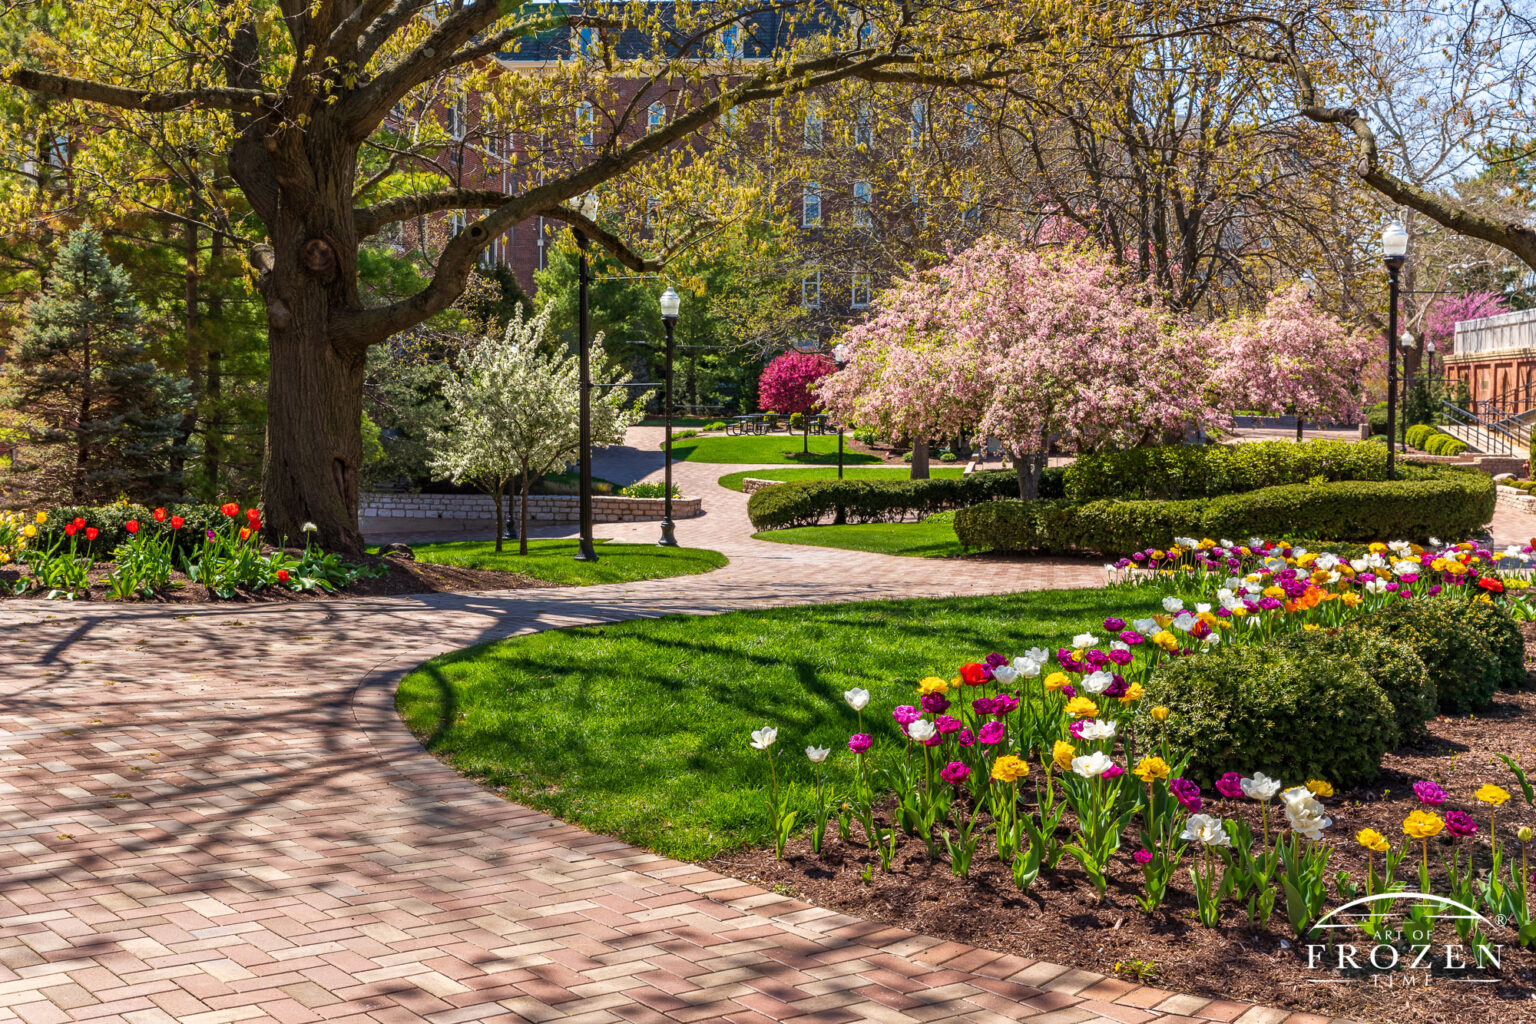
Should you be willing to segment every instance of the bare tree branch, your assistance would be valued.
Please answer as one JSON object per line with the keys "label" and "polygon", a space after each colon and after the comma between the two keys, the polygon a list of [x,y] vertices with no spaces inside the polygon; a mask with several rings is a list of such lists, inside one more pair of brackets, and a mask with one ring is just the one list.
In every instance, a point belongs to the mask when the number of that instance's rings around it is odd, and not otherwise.
{"label": "bare tree branch", "polygon": [[277,103],[278,96],[260,90],[213,86],[171,91],[145,91],[23,68],[11,71],[5,78],[9,83],[27,91],[124,109],[155,113],[187,108],[203,107],[253,113],[259,113]]}

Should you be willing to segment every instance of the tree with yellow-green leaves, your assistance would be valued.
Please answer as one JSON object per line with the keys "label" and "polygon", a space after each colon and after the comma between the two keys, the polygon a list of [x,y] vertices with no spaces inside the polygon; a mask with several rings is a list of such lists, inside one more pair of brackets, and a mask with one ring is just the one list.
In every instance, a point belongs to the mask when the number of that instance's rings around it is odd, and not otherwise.
{"label": "tree with yellow-green leaves", "polygon": [[[688,245],[706,250],[713,233],[753,207],[765,183],[713,152],[716,141],[741,130],[739,114],[855,80],[894,88],[996,85],[1035,90],[1090,87],[1091,77],[1075,73],[1106,48],[1138,47],[1148,38],[1147,6],[1131,0],[913,3],[899,2],[654,3],[601,0],[579,5],[483,0],[317,0],[309,4],[239,0],[192,6],[164,0],[105,0],[53,10],[0,75],[10,86],[46,100],[41,117],[67,127],[78,148],[74,187],[108,189],[119,206],[172,209],[175,190],[218,185],[202,177],[226,175],[251,212],[252,266],[267,320],[270,359],[263,496],[270,533],[295,537],[304,521],[316,523],[321,544],[355,552],[363,542],[357,527],[363,381],[369,349],[447,309],[460,295],[482,251],[514,225],[536,215],[573,223],[632,270],[649,270]],[[386,303],[365,303],[358,281],[359,247],[396,224],[450,211],[463,212],[465,227],[446,243],[420,290]],[[451,153],[476,147],[476,154],[506,163],[506,185],[486,188],[466,179]],[[6,185],[0,213],[12,222],[30,217],[38,195]],[[605,212],[594,222],[574,211],[570,201],[596,189]],[[150,168],[126,142],[163,139],[167,147]],[[36,135],[39,124],[23,122],[0,141],[8,152]],[[219,156],[209,171],[165,157],[174,150]],[[541,53],[539,60],[504,63],[497,56],[527,49]],[[665,117],[650,123],[652,97],[666,97]],[[646,224],[643,211],[655,198],[663,216]]]}

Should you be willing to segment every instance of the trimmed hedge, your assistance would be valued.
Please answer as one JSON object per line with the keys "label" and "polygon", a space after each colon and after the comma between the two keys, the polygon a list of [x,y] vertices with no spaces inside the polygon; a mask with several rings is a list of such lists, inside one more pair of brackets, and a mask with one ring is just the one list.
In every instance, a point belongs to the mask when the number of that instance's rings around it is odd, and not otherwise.
{"label": "trimmed hedge", "polygon": [[1443,456],[1455,456],[1463,454],[1469,447],[1465,442],[1449,434],[1437,432],[1427,437],[1422,446],[1425,451],[1432,455]]}
{"label": "trimmed hedge", "polygon": [[1428,737],[1426,723],[1437,715],[1437,690],[1424,662],[1409,644],[1373,630],[1328,629],[1284,634],[1275,641],[1280,645],[1301,650],[1316,650],[1327,656],[1356,663],[1383,690],[1394,708],[1394,719],[1403,741],[1419,743]]}
{"label": "trimmed hedge", "polygon": [[1162,501],[1142,500],[1058,501],[998,501],[959,511],[954,522],[959,541],[970,549],[1057,554],[1091,552],[1117,557],[1150,547],[1167,547],[1175,536],[1215,537],[1292,536],[1339,541],[1376,541],[1384,538],[1423,541],[1432,536],[1457,538],[1474,534],[1491,520],[1496,490],[1491,478],[1475,470],[1453,467],[1412,467],[1407,480],[1345,482],[1271,487],[1204,500]]}
{"label": "trimmed hedge", "polygon": [[[1018,494],[1017,476],[1011,471],[992,470],[973,473],[969,476],[906,480],[857,479],[791,481],[763,488],[750,497],[747,510],[754,528],[759,531],[813,525],[842,511],[847,522],[858,523],[899,521],[913,515],[919,519],[937,512],[995,501]],[[1041,494],[1061,495],[1062,469],[1045,469],[1040,482]]]}
{"label": "trimmed hedge", "polygon": [[1207,446],[1175,445],[1081,454],[1066,471],[1064,496],[1080,501],[1100,499],[1173,499],[1217,496],[1288,484],[1300,484],[1322,478],[1328,481],[1386,480],[1386,448],[1377,444],[1313,439],[1299,444],[1279,441]]}
{"label": "trimmed hedge", "polygon": [[[1186,774],[1207,787],[1224,771],[1261,772],[1291,784],[1318,777],[1344,787],[1369,782],[1378,774],[1381,757],[1401,739],[1392,702],[1361,666],[1319,645],[1222,646],[1216,650],[1162,662],[1148,684],[1138,734],[1166,739],[1172,748],[1192,754]],[[1158,724],[1148,712],[1156,704],[1170,708],[1166,721]]]}
{"label": "trimmed hedge", "polygon": [[1412,648],[1424,664],[1437,693],[1438,712],[1457,715],[1481,711],[1491,704],[1493,695],[1501,685],[1512,688],[1524,685],[1523,640],[1517,656],[1512,649],[1511,637],[1519,641],[1520,633],[1506,614],[1492,606],[1468,601],[1442,599],[1427,601],[1394,601],[1378,613],[1346,622],[1345,630],[1373,632],[1399,641]]}
{"label": "trimmed hedge", "polygon": [[1405,432],[1405,441],[1411,447],[1424,450],[1426,440],[1440,432],[1431,424],[1415,424],[1408,427]]}

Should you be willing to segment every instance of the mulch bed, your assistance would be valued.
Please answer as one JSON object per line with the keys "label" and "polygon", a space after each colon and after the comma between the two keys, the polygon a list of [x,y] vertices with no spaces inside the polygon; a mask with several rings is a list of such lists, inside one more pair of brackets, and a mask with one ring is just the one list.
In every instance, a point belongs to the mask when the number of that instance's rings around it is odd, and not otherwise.
{"label": "mulch bed", "polygon": [[[389,569],[387,575],[357,580],[352,586],[332,592],[317,590],[302,592],[276,586],[253,591],[238,590],[235,597],[227,599],[215,596],[203,584],[192,582],[179,571],[172,572],[172,587],[147,598],[135,598],[133,603],[283,603],[446,592],[476,592],[543,588],[557,585],[542,580],[506,571],[476,569],[428,563],[393,557],[377,558],[369,557],[363,560],[370,564],[382,564]],[[74,601],[117,602],[105,582],[112,569],[111,563],[97,563],[89,574],[90,586],[86,594],[76,597]],[[46,591],[31,591],[19,596],[10,594],[10,588],[27,574],[25,568],[13,565],[0,568],[0,600],[40,600],[46,597]]]}
{"label": "mulch bed", "polygon": [[[1077,865],[1067,858],[1020,894],[1007,868],[979,850],[970,880],[955,878],[945,861],[930,861],[921,842],[906,840],[890,874],[881,873],[876,855],[858,843],[862,830],[853,825],[853,846],[839,841],[834,820],[819,858],[805,838],[791,842],[781,863],[766,849],[721,855],[710,867],[822,906],[934,936],[1209,997],[1234,999],[1381,1024],[1536,1021],[1536,954],[1515,944],[1511,930],[1497,929],[1491,941],[1504,944],[1501,971],[1487,974],[1434,972],[1426,988],[1422,970],[1333,983],[1344,976],[1324,969],[1309,969],[1305,949],[1298,948],[1285,917],[1283,894],[1266,929],[1250,926],[1245,913],[1229,901],[1220,928],[1202,928],[1194,918],[1195,904],[1187,873],[1180,871],[1163,906],[1149,917],[1134,904],[1143,882],[1125,847],[1103,904]],[[1481,865],[1488,864],[1487,809],[1470,796],[1481,785],[1492,781],[1514,795],[1499,816],[1499,839],[1508,856],[1520,856],[1515,829],[1536,820],[1497,753],[1508,753],[1530,769],[1536,762],[1536,692],[1499,693],[1492,708],[1474,718],[1435,718],[1429,742],[1389,753],[1374,785],[1337,793],[1325,802],[1332,817],[1330,876],[1343,869],[1358,883],[1366,872],[1364,852],[1352,839],[1359,829],[1373,827],[1398,845],[1406,813],[1420,806],[1410,787],[1419,779],[1436,780],[1451,796],[1440,810],[1462,809],[1482,826],[1474,838],[1455,840],[1464,852],[1475,841]],[[1207,811],[1225,817],[1244,816],[1259,828],[1258,805],[1207,795]],[[1452,841],[1442,837],[1429,849],[1437,893],[1447,892],[1436,859],[1449,859]],[[1526,623],[1527,668],[1536,663],[1536,624]],[[1341,936],[1369,951],[1370,939],[1348,931]],[[1416,884],[1416,867],[1406,859],[1399,876]],[[1500,979],[1494,984],[1473,984],[1456,980],[1467,975]],[[1344,903],[1330,887],[1328,910]],[[1454,940],[1442,924],[1436,944]],[[1283,820],[1277,801],[1271,805],[1271,820]],[[873,865],[870,884],[859,878],[866,865]]]}

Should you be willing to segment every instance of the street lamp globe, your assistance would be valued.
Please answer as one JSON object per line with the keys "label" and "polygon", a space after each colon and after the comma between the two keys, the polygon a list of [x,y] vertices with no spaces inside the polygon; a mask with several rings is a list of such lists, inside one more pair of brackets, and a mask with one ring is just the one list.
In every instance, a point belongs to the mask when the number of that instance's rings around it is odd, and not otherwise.
{"label": "street lamp globe", "polygon": [[1437,348],[1436,343],[1432,340],[1426,341],[1426,351],[1432,354],[1436,352]]}
{"label": "street lamp globe", "polygon": [[669,285],[659,299],[660,312],[663,319],[675,321],[679,315],[681,302],[680,295]]}
{"label": "street lamp globe", "polygon": [[1401,336],[1400,341],[1400,345],[1405,352],[1413,349],[1415,344],[1415,338],[1410,332],[1404,332]]}
{"label": "street lamp globe", "polygon": [[1388,258],[1400,258],[1405,256],[1408,243],[1408,236],[1402,224],[1398,221],[1394,220],[1385,227],[1382,234],[1383,255]]}

